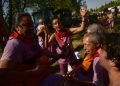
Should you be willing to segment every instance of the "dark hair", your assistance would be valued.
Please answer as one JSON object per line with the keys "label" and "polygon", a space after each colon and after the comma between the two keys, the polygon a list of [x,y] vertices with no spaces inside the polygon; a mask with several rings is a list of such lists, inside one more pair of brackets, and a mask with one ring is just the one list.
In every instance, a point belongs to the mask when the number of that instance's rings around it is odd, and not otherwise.
{"label": "dark hair", "polygon": [[53,20],[56,19],[60,20],[61,19],[57,16],[53,16],[51,19],[51,24]]}
{"label": "dark hair", "polygon": [[120,33],[111,33],[107,35],[107,38],[110,38],[106,40],[105,50],[107,51],[107,56],[108,54],[107,59],[114,60],[117,66],[120,67]]}
{"label": "dark hair", "polygon": [[18,26],[21,21],[23,17],[30,17],[31,18],[30,14],[28,13],[21,13],[23,14],[19,14],[17,20],[17,24]]}
{"label": "dark hair", "polygon": [[23,17],[27,17],[31,19],[30,24],[27,25],[33,24],[31,16],[29,13],[21,13],[17,15],[17,19],[15,20],[17,20],[15,26],[12,27],[12,31],[16,31],[16,27],[20,26],[21,28],[20,22],[21,22]]}

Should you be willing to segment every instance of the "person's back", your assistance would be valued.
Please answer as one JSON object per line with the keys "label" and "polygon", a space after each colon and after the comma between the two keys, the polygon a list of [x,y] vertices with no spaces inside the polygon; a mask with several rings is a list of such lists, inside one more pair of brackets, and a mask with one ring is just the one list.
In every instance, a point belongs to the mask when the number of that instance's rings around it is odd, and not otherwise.
{"label": "person's back", "polygon": [[120,75],[120,69],[119,71],[120,67],[120,40],[119,42],[120,34],[118,33],[112,33],[114,34],[110,34],[106,37],[108,37],[112,40],[106,40],[106,45],[102,47],[99,49],[100,59],[100,64],[105,70],[106,68],[106,71],[108,72],[110,83],[109,81],[109,86],[120,86],[120,81],[119,83]]}
{"label": "person's back", "polygon": [[49,40],[49,44],[50,43],[54,41],[55,42],[56,40],[57,45],[58,45],[56,49],[57,54],[58,53],[62,53],[64,55],[59,59],[58,63],[59,62],[60,67],[60,71],[62,75],[65,75],[66,74],[68,70],[67,69],[68,64],[69,64],[73,67],[71,68],[75,67],[76,63],[77,60],[76,60],[73,50],[72,46],[71,35],[78,33],[81,31],[83,31],[85,22],[85,16],[87,12],[87,9],[83,11],[80,11],[82,16],[82,21],[81,26],[72,28],[72,27],[66,30],[67,29],[63,28],[62,23],[61,23],[59,18],[57,17],[53,17],[52,20],[52,25],[55,30],[55,33],[52,34]]}

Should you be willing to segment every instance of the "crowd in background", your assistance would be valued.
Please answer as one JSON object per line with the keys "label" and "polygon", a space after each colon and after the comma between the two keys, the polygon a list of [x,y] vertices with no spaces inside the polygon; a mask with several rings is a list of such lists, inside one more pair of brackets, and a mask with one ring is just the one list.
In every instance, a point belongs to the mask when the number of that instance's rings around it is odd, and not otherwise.
{"label": "crowd in background", "polygon": [[[118,86],[120,85],[119,80],[120,70],[119,72],[120,65],[119,61],[120,57],[120,52],[119,46],[120,48],[120,42],[119,40],[120,34],[116,32],[115,27],[116,21],[115,23],[117,16],[112,11],[108,10],[103,14],[99,15],[98,14],[96,19],[93,23],[91,20],[92,17],[87,15],[87,10],[88,9],[84,8],[80,11],[81,21],[78,27],[67,27],[63,26],[60,20],[57,16],[54,16],[51,20],[51,24],[53,31],[53,32],[49,31],[51,30],[45,23],[43,19],[39,19],[39,23],[37,27],[35,28],[34,28],[32,19],[29,13],[24,13],[19,15],[16,24],[13,29],[12,33],[8,36],[6,29],[1,17],[0,18],[0,25],[2,29],[0,29],[0,34],[2,34],[0,38],[0,43],[3,43],[4,48],[3,53],[0,59],[0,84],[3,86],[71,86]],[[73,35],[82,32],[82,31],[86,31],[83,37],[83,50],[84,48],[86,54],[82,62],[79,62],[77,58],[75,57],[74,50],[72,43],[72,39],[71,39]],[[60,73],[56,74],[52,72],[51,65],[57,61],[59,65],[59,69]],[[72,69],[72,71],[68,71],[68,66],[70,65]],[[86,26],[88,26],[87,28],[86,30]],[[67,83],[65,82],[67,79]]]}

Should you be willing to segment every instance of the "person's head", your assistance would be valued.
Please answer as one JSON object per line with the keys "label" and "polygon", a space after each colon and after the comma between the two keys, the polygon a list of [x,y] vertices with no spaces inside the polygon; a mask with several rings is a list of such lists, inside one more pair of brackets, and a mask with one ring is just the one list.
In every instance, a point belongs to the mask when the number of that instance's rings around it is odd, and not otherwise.
{"label": "person's head", "polygon": [[116,33],[112,34],[110,34],[109,33],[108,38],[112,40],[106,40],[106,45],[105,46],[100,48],[98,51],[98,52],[100,56],[100,61],[101,67],[102,65],[105,69],[109,71],[111,68],[115,68],[120,69],[120,42],[119,37],[120,39],[120,34]]}
{"label": "person's head", "polygon": [[62,25],[60,19],[57,17],[53,17],[52,20],[52,25],[55,30],[58,31],[62,29]]}
{"label": "person's head", "polygon": [[94,53],[100,48],[103,43],[100,35],[96,33],[86,33],[83,38],[84,49],[86,52],[86,53],[90,54]]}
{"label": "person's head", "polygon": [[17,23],[15,30],[21,35],[27,37],[28,37],[32,34],[33,30],[33,22],[31,17],[30,14],[26,13],[22,13],[24,14],[21,14],[18,16]]}
{"label": "person's head", "polygon": [[110,19],[114,17],[114,15],[112,11],[110,10],[109,9],[106,13],[107,17]]}
{"label": "person's head", "polygon": [[103,28],[100,24],[93,24],[89,25],[87,29],[87,33],[97,33],[101,34],[105,33],[104,29]]}

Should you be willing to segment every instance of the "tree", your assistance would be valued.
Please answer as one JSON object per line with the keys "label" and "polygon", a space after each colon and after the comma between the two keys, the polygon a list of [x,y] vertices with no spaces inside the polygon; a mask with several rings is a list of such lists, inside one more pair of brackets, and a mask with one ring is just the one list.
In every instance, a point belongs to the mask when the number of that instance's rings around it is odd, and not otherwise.
{"label": "tree", "polygon": [[62,9],[67,9],[71,11],[77,10],[75,11],[79,12],[80,4],[81,0],[0,0],[0,13],[1,15],[4,19],[9,29],[10,32],[12,30],[10,29],[14,26],[17,14],[24,12],[26,8],[29,8],[33,10],[33,12],[35,7],[38,9],[35,11],[43,10],[40,12],[46,13],[44,14],[48,14],[45,12],[50,9],[47,8],[51,8],[55,10]]}

